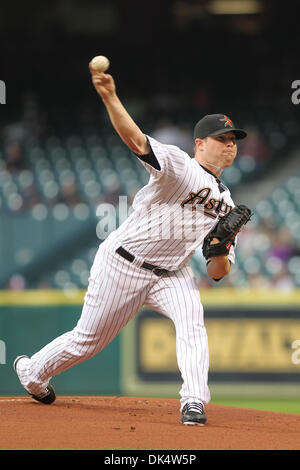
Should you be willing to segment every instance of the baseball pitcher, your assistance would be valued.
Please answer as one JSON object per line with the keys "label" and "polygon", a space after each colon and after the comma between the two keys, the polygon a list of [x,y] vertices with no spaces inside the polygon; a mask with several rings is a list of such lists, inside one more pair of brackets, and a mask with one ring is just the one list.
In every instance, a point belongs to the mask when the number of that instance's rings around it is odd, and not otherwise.
{"label": "baseball pitcher", "polygon": [[118,97],[113,77],[106,73],[98,73],[90,66],[92,81],[106,108],[113,126],[123,141],[149,172],[149,182],[135,196],[132,212],[126,221],[100,244],[90,272],[89,282],[80,319],[74,329],[55,339],[30,358],[23,355],[16,358],[14,368],[22,385],[33,398],[45,404],[53,403],[56,397],[54,389],[49,382],[52,377],[97,354],[113,340],[143,305],[149,306],[173,321],[176,332],[176,355],[182,379],[180,394],[181,422],[186,425],[204,425],[206,421],[205,406],[210,400],[208,381],[209,356],[207,336],[201,299],[189,261],[197,248],[202,246],[203,254],[207,261],[207,274],[216,281],[229,273],[231,264],[235,261],[234,248],[237,233],[250,218],[251,211],[243,205],[235,207],[228,188],[219,180],[222,171],[233,163],[237,153],[236,139],[246,138],[246,132],[236,127],[230,118],[222,114],[206,115],[194,127],[194,159],[177,147],[163,144],[144,134],[127,112]]}

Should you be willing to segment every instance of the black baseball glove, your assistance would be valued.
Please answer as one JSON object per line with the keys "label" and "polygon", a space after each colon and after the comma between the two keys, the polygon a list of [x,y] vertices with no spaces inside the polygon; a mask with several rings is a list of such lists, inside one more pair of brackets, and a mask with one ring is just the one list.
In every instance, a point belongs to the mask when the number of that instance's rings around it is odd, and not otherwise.
{"label": "black baseball glove", "polygon": [[[213,229],[204,239],[202,248],[203,254],[206,259],[229,254],[230,246],[235,244],[235,238],[237,234],[241,229],[250,219],[252,214],[250,209],[243,205],[238,205],[231,210],[231,211],[221,218]],[[216,238],[220,241],[211,245],[211,241]]]}

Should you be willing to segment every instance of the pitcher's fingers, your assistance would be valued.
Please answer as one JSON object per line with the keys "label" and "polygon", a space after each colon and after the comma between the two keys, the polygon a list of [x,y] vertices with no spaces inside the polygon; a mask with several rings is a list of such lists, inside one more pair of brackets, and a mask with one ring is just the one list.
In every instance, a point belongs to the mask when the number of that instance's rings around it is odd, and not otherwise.
{"label": "pitcher's fingers", "polygon": [[105,81],[104,77],[102,75],[104,74],[92,74],[92,81],[95,82],[104,83]]}

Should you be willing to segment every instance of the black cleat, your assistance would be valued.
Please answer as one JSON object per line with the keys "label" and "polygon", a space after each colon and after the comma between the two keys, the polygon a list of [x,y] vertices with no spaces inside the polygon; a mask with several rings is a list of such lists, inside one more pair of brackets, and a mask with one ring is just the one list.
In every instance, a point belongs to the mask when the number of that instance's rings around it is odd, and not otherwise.
{"label": "black cleat", "polygon": [[188,403],[183,407],[182,411],[181,422],[185,425],[194,425],[203,426],[206,422],[207,420],[202,403]]}
{"label": "black cleat", "polygon": [[56,395],[54,389],[51,385],[46,386],[45,395],[41,396],[30,394],[32,398],[44,404],[52,404],[56,399]]}
{"label": "black cleat", "polygon": [[[52,404],[56,399],[56,395],[54,389],[51,385],[48,385],[45,390],[45,392],[41,395],[35,395],[30,393],[26,390],[29,395],[35,400],[40,402],[44,404]],[[17,364],[20,359],[24,358],[28,358],[28,356],[22,355],[23,356],[18,356],[15,360],[13,365],[14,369],[18,376],[17,368]]]}

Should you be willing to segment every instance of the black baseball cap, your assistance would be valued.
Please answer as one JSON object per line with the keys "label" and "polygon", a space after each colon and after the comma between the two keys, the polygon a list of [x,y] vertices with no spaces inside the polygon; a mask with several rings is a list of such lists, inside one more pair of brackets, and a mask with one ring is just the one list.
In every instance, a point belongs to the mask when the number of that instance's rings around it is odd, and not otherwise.
{"label": "black baseball cap", "polygon": [[222,134],[229,132],[234,132],[237,139],[244,139],[247,135],[246,131],[243,130],[236,127],[231,119],[227,116],[223,114],[211,114],[203,117],[196,125],[194,129],[194,139],[199,138],[204,138],[210,136],[214,136]]}

